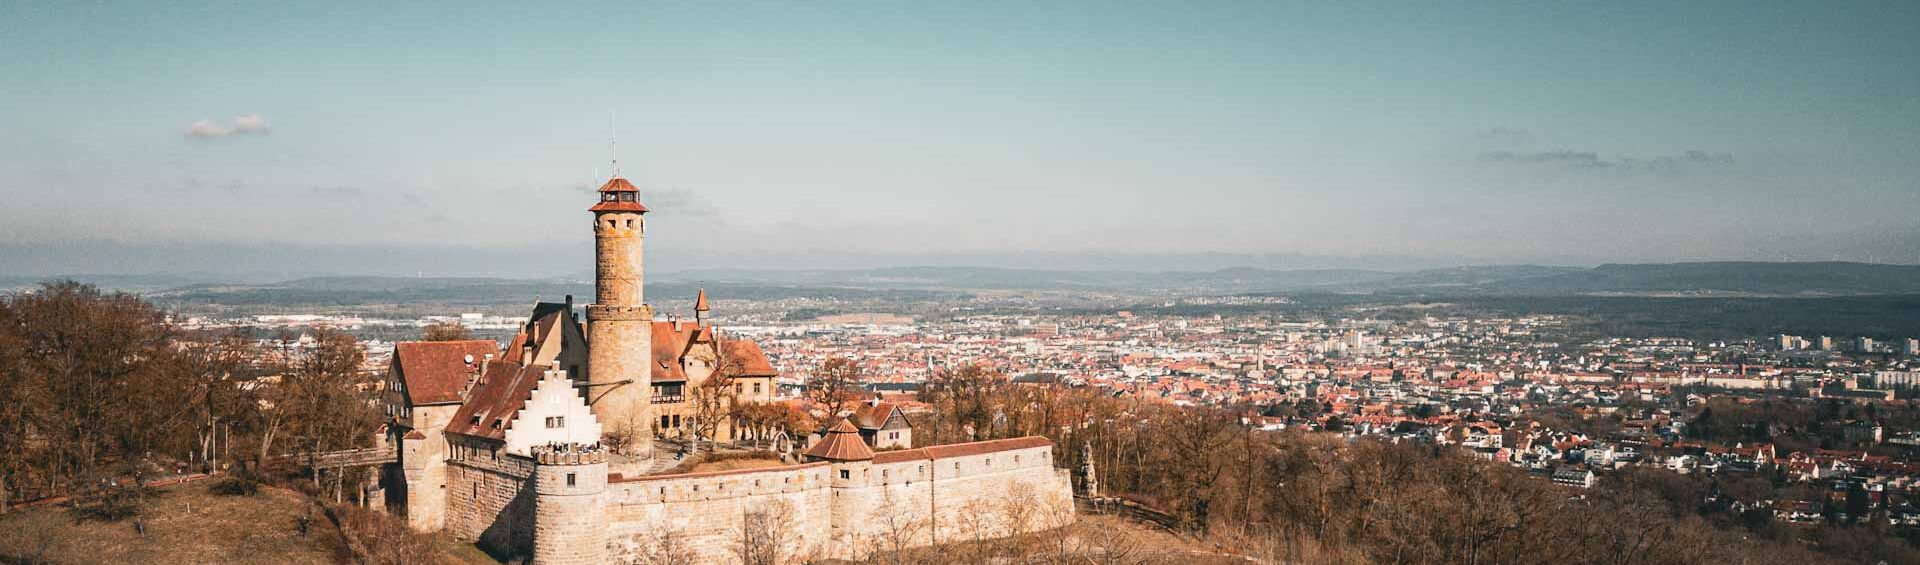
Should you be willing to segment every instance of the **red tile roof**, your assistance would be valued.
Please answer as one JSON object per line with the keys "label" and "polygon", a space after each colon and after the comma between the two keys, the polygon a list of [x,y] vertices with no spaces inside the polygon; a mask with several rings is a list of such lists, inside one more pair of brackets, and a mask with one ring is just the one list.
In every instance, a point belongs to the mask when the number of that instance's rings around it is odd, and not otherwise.
{"label": "red tile roof", "polygon": [[630,201],[610,201],[603,199],[589,209],[594,212],[617,211],[646,213],[648,209],[638,201],[637,193],[638,189],[629,181],[620,177],[614,177],[597,190],[601,194],[616,193],[636,193],[635,197]]}
{"label": "red tile roof", "polygon": [[724,354],[731,358],[739,360],[741,376],[766,377],[777,376],[777,372],[771,365],[766,355],[757,343],[743,339],[727,339],[723,341],[725,348]]}
{"label": "red tile roof", "polygon": [[855,427],[843,419],[839,424],[830,430],[824,439],[805,452],[806,457],[835,461],[868,460],[875,458],[875,454],[866,444]]}
{"label": "red tile roof", "polygon": [[[689,350],[692,344],[715,339],[719,336],[718,330],[711,328],[699,328],[694,322],[682,320],[677,329],[673,321],[655,321],[653,326],[652,345],[655,364],[653,382],[670,382],[683,381],[687,379],[681,363],[682,358]],[[758,377],[768,377],[777,376],[777,372],[771,365],[764,351],[753,341],[741,339],[722,339],[722,354],[740,362],[741,376]]]}
{"label": "red tile roof", "polygon": [[597,203],[588,210],[594,212],[630,212],[645,213],[650,211],[647,207],[638,202],[611,202],[603,201]]}
{"label": "red tile roof", "polygon": [[1052,446],[1052,442],[1043,436],[1027,436],[1025,437],[937,446],[905,450],[881,452],[873,456],[873,462],[877,464],[971,456],[1021,449]]}
{"label": "red tile roof", "polygon": [[671,474],[647,475],[628,477],[618,473],[610,474],[608,481],[613,483],[628,482],[643,482],[665,480],[670,480],[764,473],[788,473],[830,465],[829,462],[822,461],[795,465],[786,465],[771,467],[761,467],[740,469]]}
{"label": "red tile roof", "polygon": [[483,382],[472,391],[467,401],[455,414],[445,428],[446,432],[504,441],[504,434],[519,411],[531,398],[533,390],[548,367],[544,365],[524,367],[517,363],[496,361],[489,368]]}
{"label": "red tile roof", "polygon": [[876,404],[862,403],[857,407],[851,418],[858,427],[871,430],[882,428],[897,408],[896,404],[889,402],[881,402]]}
{"label": "red tile roof", "polygon": [[[499,355],[498,344],[490,340],[464,340],[436,342],[403,342],[396,344],[392,365],[404,385],[406,395],[414,406],[459,402],[471,375],[478,370],[488,354]],[[469,354],[475,362],[470,367],[465,360]]]}
{"label": "red tile roof", "polygon": [[611,178],[598,189],[598,192],[604,193],[609,192],[638,192],[638,188],[625,178],[616,176]]}

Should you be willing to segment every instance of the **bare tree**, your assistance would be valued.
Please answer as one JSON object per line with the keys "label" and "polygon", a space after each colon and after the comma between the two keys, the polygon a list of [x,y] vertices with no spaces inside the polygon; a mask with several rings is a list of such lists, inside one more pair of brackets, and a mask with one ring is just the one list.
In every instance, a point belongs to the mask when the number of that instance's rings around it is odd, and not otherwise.
{"label": "bare tree", "polygon": [[809,399],[828,410],[828,420],[839,416],[858,399],[859,390],[866,380],[865,367],[850,359],[842,357],[834,357],[826,360],[806,381],[806,394]]}
{"label": "bare tree", "polygon": [[638,565],[676,565],[695,562],[698,556],[682,531],[674,526],[665,526],[649,535],[646,542],[638,544],[629,544],[627,551],[628,555],[623,557],[616,554],[616,561]]}
{"label": "bare tree", "polygon": [[689,391],[689,403],[691,407],[691,420],[688,424],[692,436],[693,446],[697,451],[700,440],[706,440],[710,446],[715,442],[722,427],[739,418],[742,409],[738,403],[737,379],[743,372],[742,360],[726,354],[729,349],[724,341],[716,339],[715,346],[717,353],[713,370]]}
{"label": "bare tree", "polygon": [[378,415],[369,390],[364,389],[371,376],[360,370],[365,352],[352,336],[340,331],[322,328],[314,332],[311,345],[294,354],[289,365],[282,367],[278,382],[263,390],[264,399],[270,408],[264,411],[260,448],[262,460],[274,456],[272,445],[282,433],[289,433],[300,441],[298,447],[303,450],[326,451],[362,446],[371,440],[371,433],[377,425]]}
{"label": "bare tree", "polygon": [[919,545],[923,537],[921,532],[927,525],[927,521],[914,519],[910,512],[903,508],[901,502],[894,499],[891,490],[883,490],[881,506],[875,514],[877,523],[883,529],[874,541],[876,546],[870,554],[878,556],[878,560],[894,565],[906,565],[920,562],[912,557],[910,550]]}
{"label": "bare tree", "polygon": [[783,500],[777,500],[746,511],[741,516],[741,521],[735,532],[734,556],[744,565],[779,565],[795,553],[795,536],[791,505]]}
{"label": "bare tree", "polygon": [[453,341],[472,340],[476,338],[471,330],[458,322],[452,321],[431,323],[423,329],[422,341]]}
{"label": "bare tree", "polygon": [[1005,376],[975,364],[969,364],[938,373],[923,386],[923,397],[949,415],[952,420],[970,433],[966,434],[968,440],[980,440],[998,437],[994,432],[997,420],[1002,416],[1001,410],[1006,400],[1005,396],[1008,380]]}

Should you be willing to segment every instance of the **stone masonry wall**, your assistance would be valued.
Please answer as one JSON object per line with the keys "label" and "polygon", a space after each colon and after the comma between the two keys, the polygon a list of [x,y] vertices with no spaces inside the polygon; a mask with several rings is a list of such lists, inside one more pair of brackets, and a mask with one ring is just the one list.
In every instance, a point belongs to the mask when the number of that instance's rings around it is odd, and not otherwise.
{"label": "stone masonry wall", "polygon": [[792,540],[786,553],[796,558],[806,556],[854,559],[895,547],[917,547],[940,541],[987,539],[1063,526],[1074,520],[1068,472],[1052,467],[1051,445],[974,455],[873,464],[865,462],[820,463],[769,469],[643,477],[614,481],[607,490],[608,558],[615,563],[635,562],[667,530],[695,554],[697,563],[730,563],[738,560],[731,552],[739,536],[744,515],[775,507],[785,512]]}
{"label": "stone masonry wall", "polygon": [[652,345],[652,309],[644,305],[630,306],[594,304],[587,307],[589,347],[588,381],[593,384],[587,391],[592,412],[606,433],[625,435],[628,439],[627,454],[640,458],[649,457],[653,427],[651,405]]}
{"label": "stone masonry wall", "polygon": [[448,531],[458,539],[472,541],[497,555],[525,555],[533,545],[533,492],[530,482],[533,472],[533,462],[529,458],[510,454],[481,442],[456,442],[452,444],[447,469],[446,519]]}
{"label": "stone masonry wall", "polygon": [[695,563],[731,563],[739,561],[733,553],[747,513],[771,511],[785,524],[788,537],[784,553],[795,558],[820,553],[830,527],[828,475],[831,467],[824,463],[765,469],[644,477],[609,484],[607,517],[611,523],[608,539],[608,558],[615,563],[630,563],[658,542],[658,535],[671,535],[695,554]]}
{"label": "stone masonry wall", "polygon": [[909,545],[926,545],[935,540],[942,542],[994,538],[1064,526],[1073,521],[1071,487],[1068,471],[1054,468],[1051,445],[975,455],[874,464],[869,471],[868,486],[844,489],[841,495],[860,507],[843,528],[854,548],[870,549],[891,546],[895,537],[910,541]]}
{"label": "stone masonry wall", "polygon": [[538,464],[532,484],[535,493],[533,563],[537,565],[592,565],[606,562],[608,521],[605,516],[605,494],[608,475],[606,454],[602,451],[570,451],[542,450],[533,454]]}

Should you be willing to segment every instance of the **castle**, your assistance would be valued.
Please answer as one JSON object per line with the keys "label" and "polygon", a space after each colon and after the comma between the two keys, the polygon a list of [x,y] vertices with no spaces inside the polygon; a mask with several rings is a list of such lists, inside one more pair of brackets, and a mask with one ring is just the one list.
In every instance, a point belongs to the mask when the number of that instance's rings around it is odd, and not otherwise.
{"label": "castle", "polygon": [[[713,324],[704,290],[696,297],[693,320],[659,319],[643,297],[644,206],[633,183],[616,176],[598,189],[599,199],[591,208],[596,246],[596,294],[582,321],[572,302],[537,304],[524,327],[502,348],[490,340],[399,343],[388,376],[386,441],[397,444],[398,462],[383,467],[376,497],[418,531],[445,531],[500,556],[547,564],[636,562],[672,539],[697,563],[735,563],[743,539],[771,546],[788,562],[809,558],[857,558],[877,549],[1001,537],[1064,525],[1074,519],[1068,473],[1053,466],[1053,444],[1036,437],[915,448],[891,406],[867,406],[841,420],[803,453],[804,462],[777,467],[662,475],[670,461],[653,453],[656,436],[685,436],[696,419],[707,418],[690,394],[723,369],[732,385],[728,402],[773,402],[776,374],[757,343],[728,338]],[[707,433],[722,438],[739,434],[721,422]]]}

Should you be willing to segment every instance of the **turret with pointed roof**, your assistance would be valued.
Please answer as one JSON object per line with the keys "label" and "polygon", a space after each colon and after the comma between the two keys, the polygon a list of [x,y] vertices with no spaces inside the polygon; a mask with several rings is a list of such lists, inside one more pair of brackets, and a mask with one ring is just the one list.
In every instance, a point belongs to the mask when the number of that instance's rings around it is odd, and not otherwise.
{"label": "turret with pointed roof", "polygon": [[861,438],[857,429],[849,422],[843,419],[839,423],[829,430],[825,438],[804,453],[809,460],[843,461],[863,461],[873,459],[874,453]]}
{"label": "turret with pointed roof", "polygon": [[697,295],[695,306],[694,305],[696,326],[701,328],[705,328],[709,326],[708,312],[710,311],[709,301],[703,287]]}

